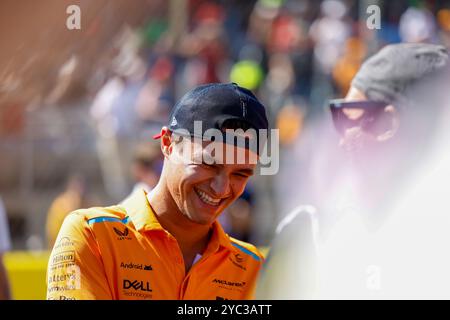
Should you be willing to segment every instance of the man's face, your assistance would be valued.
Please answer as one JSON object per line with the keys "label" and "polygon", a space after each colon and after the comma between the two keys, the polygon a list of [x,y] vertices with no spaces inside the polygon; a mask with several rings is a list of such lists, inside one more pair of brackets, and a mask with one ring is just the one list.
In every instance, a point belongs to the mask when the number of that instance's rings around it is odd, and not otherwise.
{"label": "man's face", "polygon": [[[192,141],[189,139],[183,139],[183,141],[175,144],[170,154],[167,158],[167,184],[173,198],[183,215],[193,222],[201,224],[211,224],[218,217],[220,213],[241,195],[250,176],[252,176],[256,165],[249,160],[251,156],[256,156],[248,150],[232,147],[233,153],[244,152],[246,161],[242,164],[237,164],[236,161],[227,161],[227,159],[221,164],[206,164],[212,162],[215,155],[210,152],[211,149],[205,148],[209,143]],[[223,143],[219,143],[211,142],[216,144],[215,150],[225,150],[226,147],[231,148]],[[186,147],[190,149],[190,157],[186,157],[185,152]]]}

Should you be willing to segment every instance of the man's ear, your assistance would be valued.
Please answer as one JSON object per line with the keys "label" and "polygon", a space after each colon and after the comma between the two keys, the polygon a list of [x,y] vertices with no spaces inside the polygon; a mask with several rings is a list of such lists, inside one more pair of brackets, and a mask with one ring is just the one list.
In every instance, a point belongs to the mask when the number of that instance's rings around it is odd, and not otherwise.
{"label": "man's ear", "polygon": [[161,135],[161,139],[160,137],[161,143],[161,149],[164,156],[164,157],[168,157],[172,152],[173,146],[172,133],[166,126],[162,127],[160,135]]}

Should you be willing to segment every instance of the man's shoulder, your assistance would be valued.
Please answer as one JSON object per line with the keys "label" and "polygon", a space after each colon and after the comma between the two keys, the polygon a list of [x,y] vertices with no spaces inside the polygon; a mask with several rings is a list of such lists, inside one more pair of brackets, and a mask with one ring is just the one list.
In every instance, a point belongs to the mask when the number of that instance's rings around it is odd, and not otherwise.
{"label": "man's shoulder", "polygon": [[85,209],[80,209],[72,212],[67,215],[62,225],[58,235],[57,242],[64,238],[70,238],[72,242],[82,245],[90,241],[102,242],[102,239],[107,239],[118,236],[123,237],[130,238],[130,229],[133,229],[133,225],[129,223],[129,219],[124,209],[119,206],[112,206],[110,207],[96,207]]}
{"label": "man's shoulder", "polygon": [[263,255],[258,249],[255,245],[230,237],[230,241],[233,247],[238,251],[243,253],[248,256],[250,256],[255,260],[259,262],[261,262],[265,259]]}
{"label": "man's shoulder", "polygon": [[121,206],[117,206],[101,207],[95,207],[84,209],[79,209],[72,212],[67,216],[66,220],[70,221],[71,224],[83,224],[86,226],[92,225],[97,222],[111,221],[115,221],[124,223],[127,218],[126,212]]}

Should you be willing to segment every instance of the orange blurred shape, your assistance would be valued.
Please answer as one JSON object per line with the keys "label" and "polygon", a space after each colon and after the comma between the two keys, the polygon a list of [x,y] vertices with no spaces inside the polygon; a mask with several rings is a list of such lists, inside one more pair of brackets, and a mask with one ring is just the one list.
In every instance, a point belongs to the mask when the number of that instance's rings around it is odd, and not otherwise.
{"label": "orange blurred shape", "polygon": [[294,142],[298,138],[301,133],[303,126],[304,114],[301,108],[296,105],[288,104],[282,108],[278,114],[276,126],[279,130],[279,134],[280,142],[284,145],[288,145]]}
{"label": "orange blurred shape", "polygon": [[346,94],[350,87],[351,82],[353,78],[356,74],[367,52],[366,46],[362,40],[358,38],[354,37],[348,39],[345,44],[345,47],[343,56],[339,58],[334,67],[332,71],[333,80],[334,80],[342,96]]}
{"label": "orange blurred shape", "polygon": [[444,31],[450,32],[450,9],[442,9],[438,12],[437,17],[437,19],[440,26]]}
{"label": "orange blurred shape", "polygon": [[347,38],[345,45],[345,55],[350,56],[356,59],[361,60],[365,57],[367,53],[367,49],[366,45],[363,40],[357,37],[352,37],[348,39]]}
{"label": "orange blurred shape", "polygon": [[1,106],[0,111],[0,135],[5,136],[10,136],[19,135],[23,133],[24,126],[25,122],[24,115],[24,108],[23,104],[19,103],[9,103]]}

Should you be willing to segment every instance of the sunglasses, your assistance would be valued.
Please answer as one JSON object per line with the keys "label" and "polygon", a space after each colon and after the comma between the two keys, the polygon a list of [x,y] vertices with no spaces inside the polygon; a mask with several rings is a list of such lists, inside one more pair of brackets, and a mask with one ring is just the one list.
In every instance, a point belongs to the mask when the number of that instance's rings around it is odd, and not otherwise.
{"label": "sunglasses", "polygon": [[[389,129],[387,120],[385,116],[385,109],[388,104],[389,103],[376,101],[346,101],[342,99],[329,100],[329,106],[331,113],[333,122],[336,129],[341,135],[345,134],[345,131],[350,128],[359,127],[364,131],[371,134],[378,135],[383,133]],[[357,109],[363,111],[356,117],[351,117],[351,109]]]}

